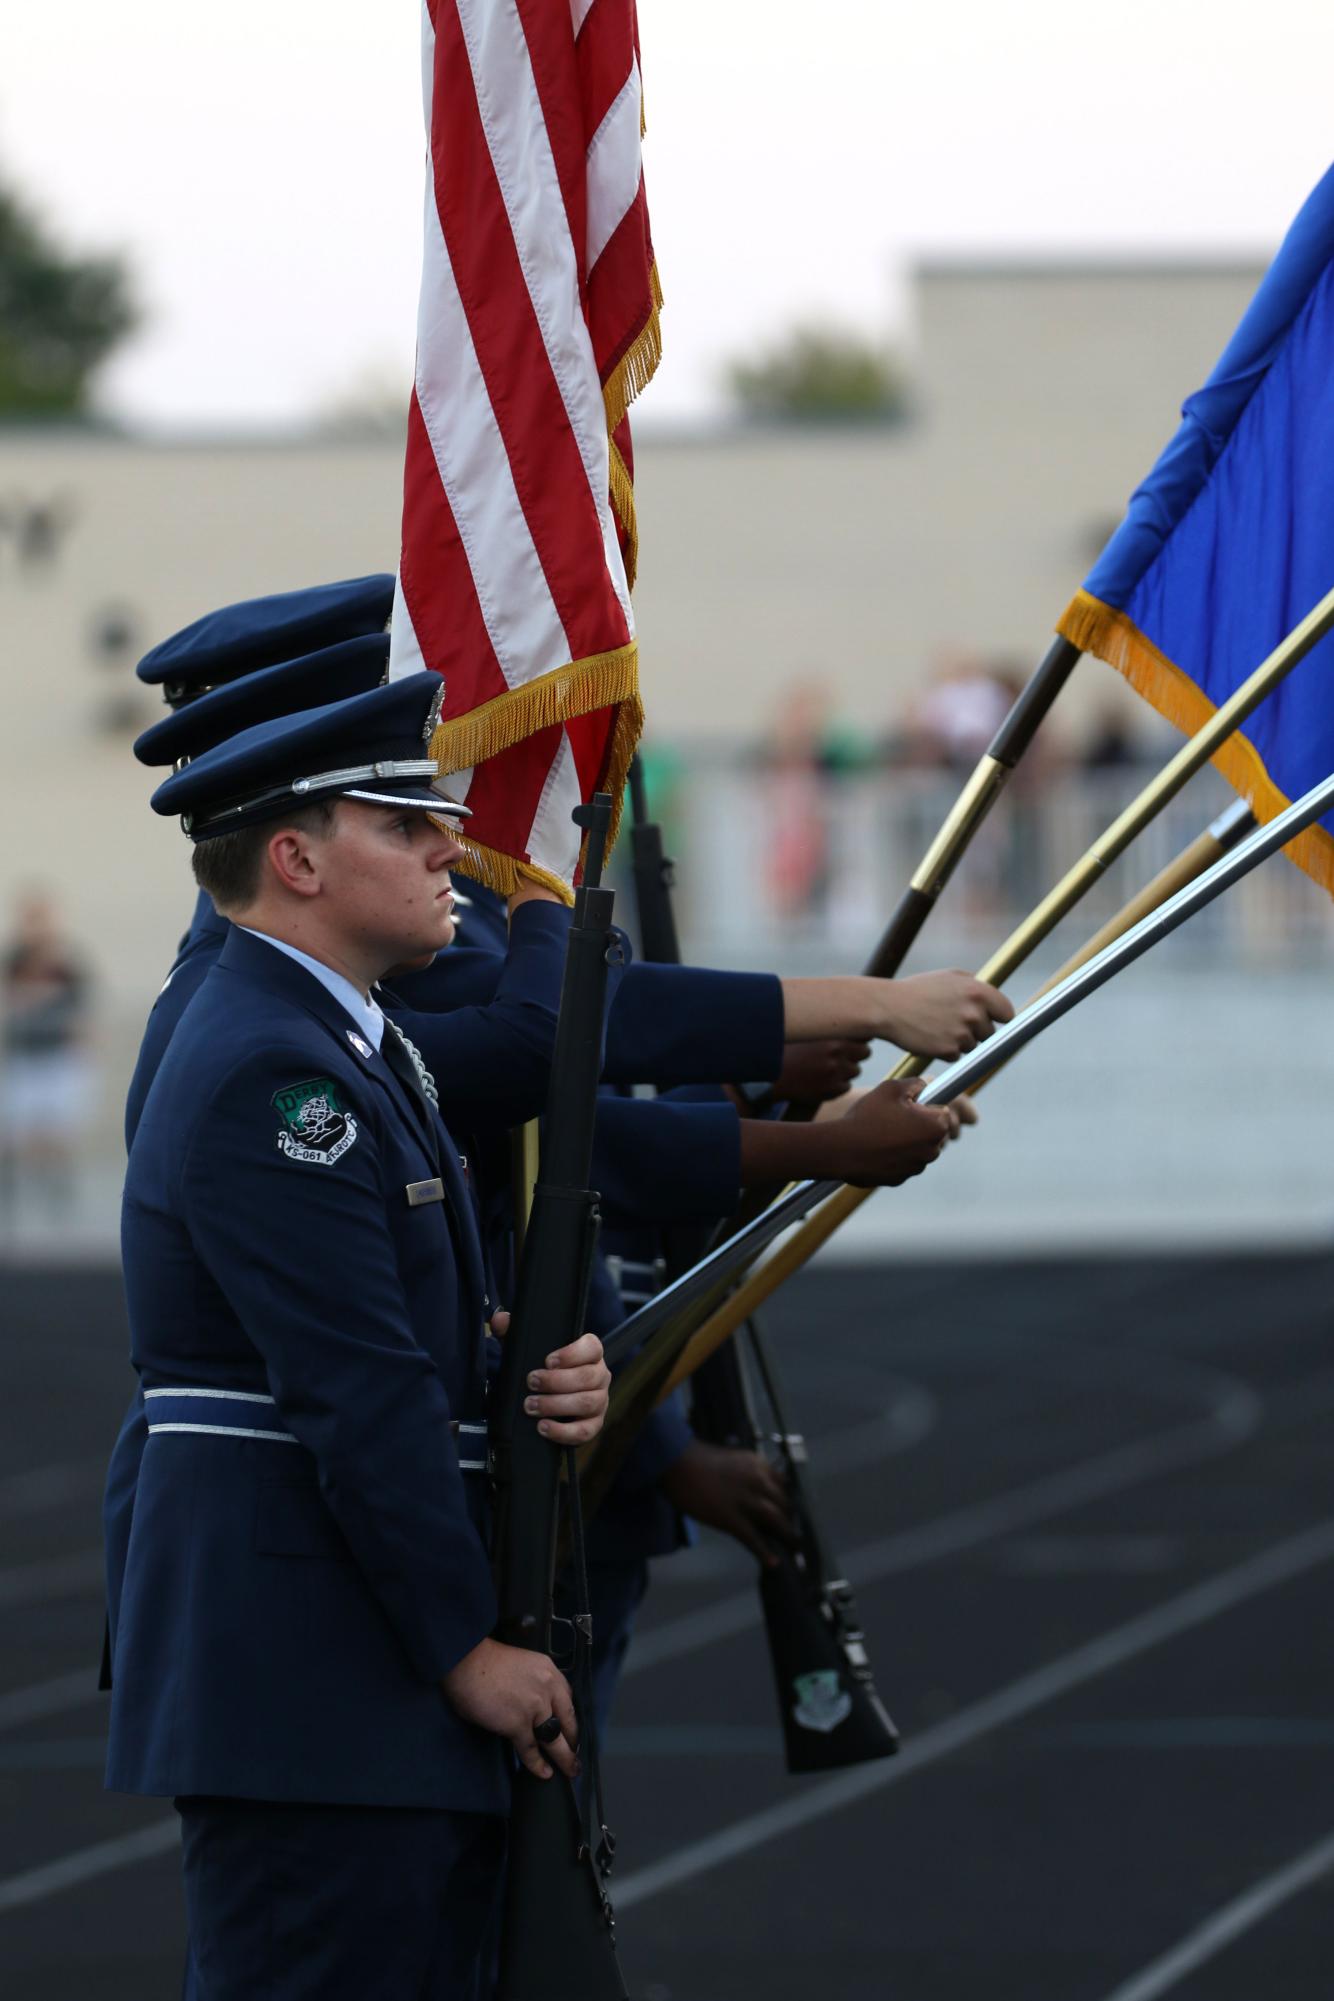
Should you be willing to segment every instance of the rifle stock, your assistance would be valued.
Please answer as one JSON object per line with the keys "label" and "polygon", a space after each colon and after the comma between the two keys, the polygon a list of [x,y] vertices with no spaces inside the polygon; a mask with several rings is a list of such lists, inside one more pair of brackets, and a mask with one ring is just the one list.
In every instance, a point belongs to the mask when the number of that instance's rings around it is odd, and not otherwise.
{"label": "rifle stock", "polygon": [[[830,1769],[892,1754],[899,1738],[876,1692],[850,1586],[841,1578],[818,1520],[803,1441],[790,1431],[778,1397],[777,1372],[756,1324],[749,1323],[750,1353],[774,1418],[772,1441],[781,1457],[797,1548],[779,1550],[774,1564],[760,1569],[758,1582],[789,1772]],[[721,1446],[759,1452],[768,1441],[757,1416],[750,1374],[738,1342],[722,1343],[692,1379],[691,1423],[700,1439]],[[637,914],[644,956],[658,962],[679,963],[680,954],[671,896],[672,866],[663,853],[660,827],[650,819],[642,771],[637,757],[631,766],[632,835]],[[682,1228],[664,1232],[667,1270],[676,1277],[707,1249],[707,1232]]]}
{"label": "rifle stock", "polygon": [[[599,1217],[589,1178],[608,960],[614,948],[611,892],[600,887],[601,860],[612,802],[600,795],[574,817],[590,830],[587,880],[576,896],[574,921],[569,934],[545,1126],[491,1425],[491,1459],[496,1508],[497,1637],[511,1645],[551,1653],[555,1556],[559,1519],[561,1454],[522,1413],[528,1374],[582,1330]],[[498,1993],[501,2001],[627,2001],[615,1949],[614,1920],[604,1881],[611,1857],[608,1837],[594,1845],[574,1789],[560,1772],[544,1782],[521,1767],[514,1778]],[[580,1716],[581,1740],[592,1741],[593,1717]]]}

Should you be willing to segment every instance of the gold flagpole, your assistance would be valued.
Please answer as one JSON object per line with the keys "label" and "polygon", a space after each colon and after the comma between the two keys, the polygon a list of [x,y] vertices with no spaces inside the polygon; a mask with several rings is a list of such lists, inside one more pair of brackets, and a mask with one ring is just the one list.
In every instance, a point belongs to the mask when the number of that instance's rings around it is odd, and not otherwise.
{"label": "gold flagpole", "polygon": [[[1200,729],[1190,738],[980,969],[979,978],[998,986],[1009,978],[1119,857],[1266,698],[1334,626],[1334,589],[1330,590]],[[788,1276],[806,1262],[870,1191],[843,1189],[803,1223],[763,1267],[748,1278],[701,1324],[697,1316],[709,1308],[709,1299],[688,1310],[696,1328],[683,1331],[676,1362],[667,1367],[664,1354],[674,1344],[660,1341],[622,1368],[613,1387],[611,1409],[601,1438],[592,1450],[591,1466],[611,1461],[611,1434],[641,1421],[668,1383],[679,1382],[684,1354],[708,1333],[711,1353]],[[927,1063],[910,1055],[890,1075],[897,1079],[920,1075]],[[772,1269],[777,1275],[761,1291],[757,1290]]]}
{"label": "gold flagpole", "polygon": [[[616,1376],[607,1424],[599,1441],[584,1450],[581,1484],[586,1509],[596,1508],[616,1471],[623,1448],[654,1405],[683,1382],[796,1271],[806,1263],[875,1190],[844,1187],[821,1204],[771,1255],[730,1290],[728,1280],[688,1313],[708,1313],[685,1342],[665,1375],[661,1355],[653,1349],[631,1359]],[[1039,998],[1202,873],[1249,831],[1255,819],[1246,803],[1238,800],[1087,941],[1032,997]]]}
{"label": "gold flagpole", "polygon": [[[680,1356],[658,1399],[668,1394],[697,1369],[786,1279],[803,1266],[875,1190],[846,1187],[822,1204],[763,1264],[752,1270],[695,1333]],[[1031,996],[1027,1005],[1042,997],[1211,866],[1254,825],[1254,815],[1241,800],[1220,820],[1199,836],[1096,933]],[[979,1091],[1005,1067],[1001,1064],[976,1086]]]}

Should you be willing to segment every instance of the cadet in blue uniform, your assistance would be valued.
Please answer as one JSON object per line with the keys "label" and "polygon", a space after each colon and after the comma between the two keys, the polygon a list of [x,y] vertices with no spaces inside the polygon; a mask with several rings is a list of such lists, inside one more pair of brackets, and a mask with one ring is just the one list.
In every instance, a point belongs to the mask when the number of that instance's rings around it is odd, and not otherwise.
{"label": "cadet in blue uniform", "polygon": [[[807,1038],[846,1027],[852,1034],[917,1035],[926,1053],[957,1054],[971,1014],[980,1032],[995,994],[956,974],[893,983],[863,980],[796,981],[686,967],[630,966],[610,1012],[604,1073],[611,1085],[647,1081],[659,1088],[745,1077],[767,1087],[800,1057],[823,1068],[819,1097],[846,1087],[868,1045],[852,1040],[814,1045]],[[235,605],[197,622],[147,655],[139,672],[191,706],[144,734],[135,749],[144,761],[163,763],[198,753],[231,726],[318,698],[323,676],[350,694],[357,673],[376,665],[373,637],[326,645],[316,655],[263,671],[273,647],[370,627],[387,612],[393,580],[372,578]],[[843,1171],[835,1136],[806,1127],[774,1129],[743,1119],[723,1091],[690,1091],[648,1103],[603,1092],[594,1169],[614,1248],[651,1259],[660,1225],[709,1222],[730,1212],[744,1182]],[[764,1538],[786,1533],[781,1484],[759,1456],[725,1453],[694,1440],[678,1398],[651,1416],[594,1530],[592,1548],[600,1616],[595,1623],[599,1695],[606,1701],[629,1636],[629,1614],[643,1592],[649,1556],[669,1552],[686,1540],[685,1512],[727,1529],[760,1553]],[[496,971],[517,941],[507,932],[504,905],[478,884],[461,939],[426,972],[394,979],[392,1011],[429,1055],[438,1047],[430,1014],[447,1009],[447,1047],[457,1050],[461,1008],[504,1005]],[[225,939],[226,925],[202,896],[197,916],[150,1020],[126,1112],[129,1130],[175,1022]],[[124,1521],[143,1430],[142,1414],[131,1410],[115,1460]],[[605,1266],[595,1275],[589,1320],[604,1334],[624,1316],[622,1302]],[[516,1122],[539,1108],[546,1070],[536,1067],[531,1104],[508,1098],[508,1118]],[[503,1260],[504,1215],[493,1228],[493,1250]],[[541,1067],[549,1050],[538,1034],[533,1063]],[[784,1049],[789,1022],[804,1041]],[[407,1015],[403,995],[429,1014]],[[464,1116],[453,1096],[447,1114]]]}
{"label": "cadet in blue uniform", "polygon": [[[439,682],[423,674],[340,704],[253,729],[186,766],[153,795],[157,811],[184,814],[200,880],[235,921],[217,963],[179,1023],[147,1097],[129,1160],[122,1239],[133,1351],[150,1413],[116,1624],[108,1782],[117,1789],[175,1796],[181,1815],[196,1994],[204,2001],[251,2001],[256,1994],[355,2001],[472,1994],[503,1838],[509,1747],[535,1772],[576,1767],[569,1689],[548,1660],[495,1643],[484,1484],[485,1295],[480,1250],[453,1143],[401,1038],[368,996],[378,975],[447,942],[455,842],[426,816],[443,808],[424,749]],[[595,1338],[583,1336],[539,1377],[532,1411],[551,1436],[576,1443],[598,1429],[608,1381]]]}
{"label": "cadet in blue uniform", "polygon": [[[448,1118],[466,1130],[481,1110],[493,1122],[512,1123],[537,1113],[545,1101],[568,914],[555,900],[527,900],[518,907],[504,971],[491,970],[490,988],[467,1017],[455,1015],[444,1043],[438,1042],[438,1022],[402,1022],[406,1032],[444,1067]],[[141,763],[167,767],[193,758],[255,724],[366,693],[384,680],[390,647],[387,634],[377,633],[343,640],[298,658],[225,680],[142,733],[133,748]],[[132,1139],[146,1093],[177,1022],[225,941],[228,925],[201,890],[193,919],[150,1016],[126,1100],[126,1144]],[[231,608],[231,618],[213,615],[215,649],[205,663],[211,673],[232,668],[228,641],[248,658],[254,655],[253,619],[270,615],[267,600]]]}
{"label": "cadet in blue uniform", "polygon": [[[382,581],[369,579],[315,593],[315,610],[296,616],[304,594],[241,603],[204,621],[210,640],[205,650],[197,626],[145,657],[159,675],[171,666],[175,711],[140,735],[135,754],[148,765],[169,766],[190,759],[259,722],[370,691],[382,682],[387,665],[388,635],[377,631],[342,639],[297,658],[234,676],[236,657],[248,663],[262,656],[259,635],[274,626],[271,644],[289,644],[297,627],[322,637],[332,630],[336,609],[355,627],[384,605]],[[489,995],[471,1007],[420,1022],[401,1013],[400,1025],[442,1075],[445,1119],[461,1139],[481,1123],[504,1126],[537,1114],[545,1101],[569,914],[555,899],[528,897],[517,906],[505,958],[491,972]],[[149,1018],[127,1100],[125,1123],[127,1148],[133,1138],[147,1093],[180,1018],[223,947],[230,927],[201,889],[193,922]],[[113,1621],[146,1426],[144,1399],[137,1391],[127,1412],[109,1470],[104,1510],[110,1617]],[[185,660],[173,658],[172,644],[184,646]],[[201,675],[210,676],[210,686],[199,693]],[[109,1687],[109,1662],[104,1662],[103,1684]]]}
{"label": "cadet in blue uniform", "polygon": [[[1011,1011],[1003,996],[962,974],[927,975],[906,983],[851,979],[783,981],[774,976],[638,964],[628,967],[609,1017],[603,1079],[691,1088],[651,1100],[625,1098],[605,1087],[599,1103],[594,1168],[604,1216],[603,1246],[615,1271],[652,1269],[663,1225],[712,1223],[733,1212],[744,1183],[805,1173],[854,1178],[856,1169],[837,1152],[842,1135],[828,1126],[775,1128],[741,1115],[731,1096],[716,1087],[699,1092],[696,1080],[756,1079],[780,1092],[804,1057],[802,1094],[821,1101],[845,1092],[869,1047],[858,1039],[829,1040],[825,1030],[916,1036],[927,1053],[957,1054]],[[600,1722],[606,1720],[648,1578],[648,1561],[686,1545],[692,1518],[731,1533],[763,1561],[791,1532],[783,1480],[760,1454],[724,1449],[695,1439],[679,1395],[653,1411],[590,1528],[588,1545],[595,1684]],[[466,877],[469,900],[459,939],[424,971],[391,982],[419,1008],[448,1007],[487,992],[505,936],[503,907],[493,893]],[[590,1295],[589,1324],[605,1336],[645,1294],[617,1284],[605,1258],[599,1258]],[[820,1033],[822,1040],[784,1046],[789,1016],[805,1038]],[[871,1169],[871,1179],[895,1179],[887,1154]]]}

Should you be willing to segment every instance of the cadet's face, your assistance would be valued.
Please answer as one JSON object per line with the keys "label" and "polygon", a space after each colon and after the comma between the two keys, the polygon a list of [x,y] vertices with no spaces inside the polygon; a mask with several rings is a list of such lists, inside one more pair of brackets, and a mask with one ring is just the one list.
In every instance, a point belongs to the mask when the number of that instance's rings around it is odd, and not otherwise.
{"label": "cadet's face", "polygon": [[453,894],[448,870],[464,853],[457,840],[434,825],[430,815],[418,809],[401,810],[343,799],[338,803],[332,832],[320,844],[320,873],[328,909],[351,948],[383,969],[413,963],[425,964],[454,937]]}

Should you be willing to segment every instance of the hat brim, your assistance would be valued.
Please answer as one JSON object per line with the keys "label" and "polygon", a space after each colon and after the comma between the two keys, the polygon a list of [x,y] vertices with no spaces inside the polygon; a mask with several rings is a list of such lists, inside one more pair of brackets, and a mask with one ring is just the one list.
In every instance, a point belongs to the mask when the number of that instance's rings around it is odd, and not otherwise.
{"label": "hat brim", "polygon": [[464,819],[471,817],[472,810],[460,803],[439,794],[380,792],[358,787],[324,797],[342,797],[386,806],[416,808],[432,812],[441,817]]}

